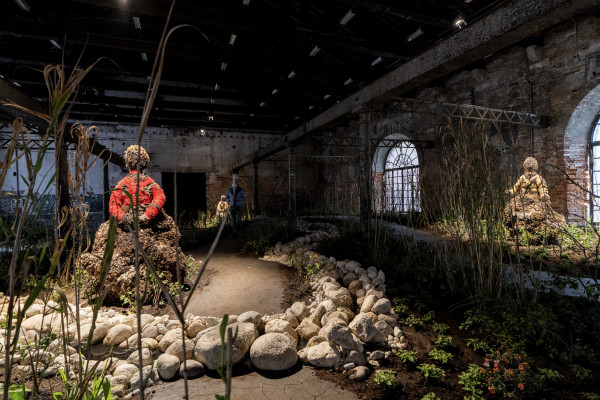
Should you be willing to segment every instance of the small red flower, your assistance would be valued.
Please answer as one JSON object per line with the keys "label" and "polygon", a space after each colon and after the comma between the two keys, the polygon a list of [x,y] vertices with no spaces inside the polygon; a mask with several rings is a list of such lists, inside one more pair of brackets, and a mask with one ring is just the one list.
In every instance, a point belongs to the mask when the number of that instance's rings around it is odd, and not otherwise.
{"label": "small red flower", "polygon": [[495,394],[495,390],[493,386],[489,387],[488,388],[488,389],[490,393],[491,394]]}
{"label": "small red flower", "polygon": [[517,385],[520,390],[524,390],[524,384],[522,383],[520,383]]}

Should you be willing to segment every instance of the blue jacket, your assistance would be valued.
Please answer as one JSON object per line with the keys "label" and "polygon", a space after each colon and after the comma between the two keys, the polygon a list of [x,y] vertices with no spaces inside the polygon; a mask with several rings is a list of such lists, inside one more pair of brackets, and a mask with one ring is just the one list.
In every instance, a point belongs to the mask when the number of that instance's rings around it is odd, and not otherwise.
{"label": "blue jacket", "polygon": [[239,186],[236,186],[235,196],[233,193],[233,188],[231,187],[229,188],[226,197],[226,201],[231,204],[229,205],[236,206],[242,206],[245,201],[245,193],[244,189]]}

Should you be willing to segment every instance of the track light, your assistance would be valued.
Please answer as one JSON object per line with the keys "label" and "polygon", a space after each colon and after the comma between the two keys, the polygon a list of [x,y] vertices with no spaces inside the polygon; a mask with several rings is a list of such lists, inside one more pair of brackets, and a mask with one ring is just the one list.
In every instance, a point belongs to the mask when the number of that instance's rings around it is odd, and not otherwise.
{"label": "track light", "polygon": [[315,46],[311,51],[309,55],[312,57],[316,55],[320,50],[321,49],[317,46],[319,45],[315,45]]}
{"label": "track light", "polygon": [[374,66],[378,64],[383,60],[382,57],[378,56],[380,57],[377,57],[376,59],[372,61],[370,65],[373,66]]}
{"label": "track light", "polygon": [[463,17],[459,14],[456,18],[453,24],[457,29],[461,29],[465,27],[467,24]]}
{"label": "track light", "polygon": [[350,9],[344,16],[340,21],[340,25],[345,25],[354,17],[355,13]]}
{"label": "track light", "polygon": [[55,40],[53,39],[51,39],[49,40],[52,45],[56,48],[60,50],[62,49],[62,48],[59,43]]}
{"label": "track light", "polygon": [[19,7],[25,11],[29,12],[30,11],[30,7],[26,2],[25,0],[15,0]]}
{"label": "track light", "polygon": [[418,37],[423,34],[423,31],[421,27],[420,26],[417,30],[412,33],[407,37],[407,41],[410,42],[414,40]]}

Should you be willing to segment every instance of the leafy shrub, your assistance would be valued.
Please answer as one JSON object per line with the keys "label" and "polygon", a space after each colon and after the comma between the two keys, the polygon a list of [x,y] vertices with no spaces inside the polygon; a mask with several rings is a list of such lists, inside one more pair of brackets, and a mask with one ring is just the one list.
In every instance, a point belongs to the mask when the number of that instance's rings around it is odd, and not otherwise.
{"label": "leafy shrub", "polygon": [[421,320],[418,316],[414,314],[410,314],[405,320],[405,324],[411,327],[418,326],[420,326],[422,321]]}
{"label": "leafy shrub", "polygon": [[447,324],[443,323],[434,323],[432,327],[432,330],[437,333],[440,334],[444,334],[449,331],[449,327]]}
{"label": "leafy shrub", "polygon": [[538,372],[542,381],[549,382],[558,382],[563,377],[558,371],[551,369],[542,368],[538,368]]}
{"label": "leafy shrub", "polygon": [[447,349],[452,348],[454,347],[453,342],[453,340],[451,336],[443,335],[438,335],[438,336],[435,343],[442,348],[446,348]]}
{"label": "leafy shrub", "polygon": [[593,376],[592,371],[579,365],[571,365],[571,370],[577,379],[582,380],[593,380]]}
{"label": "leafy shrub", "polygon": [[443,350],[435,349],[434,349],[429,352],[429,357],[433,360],[438,362],[442,364],[445,364],[449,362],[453,357],[451,354]]}
{"label": "leafy shrub", "polygon": [[479,339],[474,338],[470,338],[466,340],[466,345],[475,351],[484,354],[490,351],[490,348],[488,344],[484,341]]}
{"label": "leafy shrub", "polygon": [[433,392],[431,392],[423,396],[421,400],[440,400],[440,398]]}
{"label": "leafy shrub", "polygon": [[437,380],[445,376],[445,371],[433,364],[425,363],[424,363],[419,365],[418,364],[417,368],[425,378],[433,380]]}
{"label": "leafy shrub", "polygon": [[399,350],[396,354],[399,358],[401,362],[406,364],[411,363],[415,363],[416,361],[416,356],[415,358],[416,353],[415,351],[403,350]]}
{"label": "leafy shrub", "polygon": [[469,394],[464,398],[467,400],[478,400],[482,398],[483,392],[482,388],[485,382],[484,369],[475,364],[470,364],[467,371],[464,372],[459,375],[459,383],[462,387],[463,391],[465,391]]}
{"label": "leafy shrub", "polygon": [[375,373],[374,381],[377,385],[385,387],[387,389],[394,389],[398,384],[395,373],[391,370],[383,370]]}

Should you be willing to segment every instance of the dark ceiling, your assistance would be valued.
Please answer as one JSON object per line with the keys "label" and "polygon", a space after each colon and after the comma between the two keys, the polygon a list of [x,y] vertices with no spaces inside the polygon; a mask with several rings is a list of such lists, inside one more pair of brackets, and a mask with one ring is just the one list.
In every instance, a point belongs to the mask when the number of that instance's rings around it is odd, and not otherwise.
{"label": "dark ceiling", "polygon": [[[177,0],[170,25],[190,24],[200,29],[209,40],[196,30],[186,28],[175,32],[169,40],[162,81],[148,125],[285,133],[363,87],[456,31],[455,21],[460,15],[467,24],[485,15],[505,0],[379,0],[375,1],[353,0]],[[168,0],[3,0],[0,4],[0,76],[30,97],[42,102],[48,97],[41,71],[44,65],[60,63],[63,56],[65,65],[72,68],[81,54],[81,66],[87,66],[100,57],[105,57],[84,80],[71,114],[73,120],[100,122],[139,123],[152,66],[170,4]],[[353,15],[344,25],[342,20],[350,10]]]}

